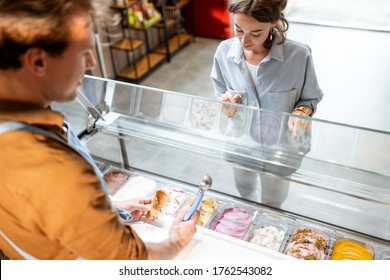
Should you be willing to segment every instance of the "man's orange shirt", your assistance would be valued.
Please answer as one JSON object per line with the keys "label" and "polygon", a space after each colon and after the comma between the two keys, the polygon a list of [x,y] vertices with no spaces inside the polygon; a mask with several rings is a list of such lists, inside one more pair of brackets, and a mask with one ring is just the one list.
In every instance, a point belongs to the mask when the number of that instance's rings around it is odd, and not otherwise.
{"label": "man's orange shirt", "polygon": [[[89,259],[147,259],[147,253],[145,245],[130,226],[122,224],[116,212],[112,207],[107,196],[101,187],[101,183],[92,166],[80,155],[71,148],[51,138],[25,130],[15,130],[0,135],[0,234],[0,249],[12,259],[23,259],[24,257],[16,251],[10,242],[26,253],[38,259],[59,259],[63,260],[80,258]],[[35,125],[53,132],[66,140],[66,134],[62,132],[63,119],[62,115],[49,109],[37,108],[27,104],[11,103],[0,99],[0,123],[14,121]]]}

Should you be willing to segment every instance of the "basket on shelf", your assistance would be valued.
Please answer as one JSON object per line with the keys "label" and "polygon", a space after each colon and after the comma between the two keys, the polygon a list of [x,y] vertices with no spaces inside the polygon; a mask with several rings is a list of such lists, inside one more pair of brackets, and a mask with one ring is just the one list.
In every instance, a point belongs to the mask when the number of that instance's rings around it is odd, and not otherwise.
{"label": "basket on shelf", "polygon": [[137,5],[134,5],[128,9],[128,16],[130,25],[134,28],[146,28],[152,25],[161,20],[161,13],[157,10],[153,4],[154,3],[150,3],[146,0],[144,0],[141,5],[135,4]]}

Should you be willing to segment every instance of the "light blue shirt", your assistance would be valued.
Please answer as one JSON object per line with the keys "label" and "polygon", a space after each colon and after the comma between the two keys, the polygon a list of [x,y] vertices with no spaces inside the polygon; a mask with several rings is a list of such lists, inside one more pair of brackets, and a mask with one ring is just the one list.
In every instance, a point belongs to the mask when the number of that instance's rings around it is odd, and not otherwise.
{"label": "light blue shirt", "polygon": [[315,111],[317,104],[321,101],[323,94],[318,83],[309,46],[288,39],[281,45],[276,44],[275,39],[269,53],[261,62],[258,70],[256,83],[252,82],[250,73],[244,59],[243,52],[239,39],[235,37],[222,41],[218,47],[214,56],[214,60],[211,77],[217,97],[229,90],[238,91],[245,91],[246,95],[241,102],[245,105],[250,105],[276,111],[291,113],[296,106],[304,105],[309,106]]}
{"label": "light blue shirt", "polygon": [[[276,44],[279,40],[279,35],[275,33],[273,44],[268,55],[263,59],[259,65],[255,82],[253,79],[244,58],[243,51],[239,39],[235,37],[221,42],[215,52],[211,77],[217,98],[227,91],[243,91],[242,98],[242,104],[266,109],[271,111],[291,113],[295,107],[302,105],[310,106],[314,113],[323,96],[322,91],[319,87],[315,71],[310,48],[306,45],[288,39],[282,44]],[[305,154],[310,148],[310,134],[307,138],[308,141],[292,143],[287,126],[288,115],[282,114],[249,110],[240,107],[234,116],[229,119],[226,135],[239,141],[254,141],[264,147],[268,147],[274,150],[284,150],[294,154]]]}

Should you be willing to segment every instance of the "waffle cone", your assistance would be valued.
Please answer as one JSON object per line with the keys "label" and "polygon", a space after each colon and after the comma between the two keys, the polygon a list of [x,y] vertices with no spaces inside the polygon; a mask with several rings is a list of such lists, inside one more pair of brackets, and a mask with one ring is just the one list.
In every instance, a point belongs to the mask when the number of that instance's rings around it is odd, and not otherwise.
{"label": "waffle cone", "polygon": [[152,217],[157,215],[157,214],[166,203],[167,203],[169,196],[165,191],[161,190],[157,190],[154,195],[152,199],[151,205],[151,209],[148,212],[144,220],[144,222],[146,222]]}

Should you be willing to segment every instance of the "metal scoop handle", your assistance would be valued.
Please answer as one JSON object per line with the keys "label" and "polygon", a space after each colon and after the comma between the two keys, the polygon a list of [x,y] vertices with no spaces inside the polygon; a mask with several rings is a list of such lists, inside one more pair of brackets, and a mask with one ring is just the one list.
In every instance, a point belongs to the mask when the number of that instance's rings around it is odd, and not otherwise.
{"label": "metal scoop handle", "polygon": [[194,202],[189,210],[188,210],[183,219],[183,221],[188,221],[196,211],[198,208],[203,198],[204,194],[203,192],[199,191],[196,197]]}
{"label": "metal scoop handle", "polygon": [[205,191],[211,188],[212,182],[212,178],[208,175],[206,174],[202,179],[200,184],[199,187],[199,191],[192,205],[185,215],[183,219],[183,221],[188,221],[197,210],[203,198]]}

